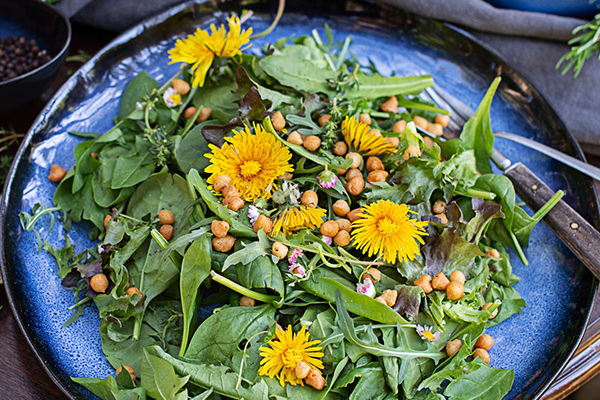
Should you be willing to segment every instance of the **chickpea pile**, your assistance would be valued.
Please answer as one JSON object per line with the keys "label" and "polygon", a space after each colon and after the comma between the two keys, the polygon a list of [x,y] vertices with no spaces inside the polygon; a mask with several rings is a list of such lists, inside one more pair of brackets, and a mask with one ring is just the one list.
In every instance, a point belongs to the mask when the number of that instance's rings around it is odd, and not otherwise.
{"label": "chickpea pile", "polygon": [[295,369],[295,374],[298,379],[304,379],[307,384],[314,388],[318,390],[322,390],[325,385],[325,380],[321,373],[318,369],[311,369],[309,365],[302,361],[303,362],[298,363]]}
{"label": "chickpea pile", "polygon": [[449,280],[442,271],[434,276],[434,278],[427,274],[423,275],[413,283],[416,286],[421,287],[426,294],[430,293],[434,290],[444,290],[449,300],[460,300],[464,295],[465,286],[464,285],[466,281],[464,274],[460,271],[457,270],[452,272]]}

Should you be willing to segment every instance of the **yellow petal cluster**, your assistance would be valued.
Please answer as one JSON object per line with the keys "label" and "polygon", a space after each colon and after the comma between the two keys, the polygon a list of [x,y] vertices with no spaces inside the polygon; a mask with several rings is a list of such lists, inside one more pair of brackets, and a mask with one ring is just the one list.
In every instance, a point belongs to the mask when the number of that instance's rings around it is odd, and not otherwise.
{"label": "yellow petal cluster", "polygon": [[374,134],[370,132],[370,126],[364,123],[358,121],[353,117],[347,116],[342,123],[342,133],[346,142],[351,149],[367,156],[377,156],[386,153],[395,153],[396,149],[392,144],[388,142],[384,136]]}
{"label": "yellow petal cluster", "polygon": [[406,204],[398,204],[388,200],[380,200],[362,207],[364,212],[357,214],[360,218],[352,223],[352,235],[355,246],[365,254],[368,253],[368,257],[383,255],[384,262],[393,263],[398,259],[402,261],[413,260],[420,251],[420,244],[425,244],[421,236],[427,236],[425,229],[427,221],[420,222],[414,219],[410,220],[410,214],[414,214]]}
{"label": "yellow petal cluster", "polygon": [[232,16],[227,19],[229,31],[227,32],[223,24],[217,29],[213,23],[210,27],[212,33],[198,28],[195,33],[187,36],[187,38],[177,40],[174,48],[169,51],[171,60],[170,64],[181,62],[189,64],[193,72],[192,85],[195,87],[200,86],[204,86],[206,76],[211,65],[215,57],[228,58],[240,55],[242,51],[249,47],[248,43],[252,34],[252,28],[245,30],[241,30],[241,23],[238,17]]}
{"label": "yellow petal cluster", "polygon": [[314,229],[320,227],[326,214],[326,210],[321,208],[309,208],[305,206],[294,206],[282,212],[275,221],[272,233],[273,237],[282,231],[287,236],[293,232],[303,229]]}

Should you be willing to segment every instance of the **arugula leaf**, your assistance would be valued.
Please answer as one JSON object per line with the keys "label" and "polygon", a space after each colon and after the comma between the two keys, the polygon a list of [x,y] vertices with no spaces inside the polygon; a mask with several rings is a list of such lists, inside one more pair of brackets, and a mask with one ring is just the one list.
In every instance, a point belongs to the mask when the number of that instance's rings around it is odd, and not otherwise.
{"label": "arugula leaf", "polygon": [[476,159],[477,168],[482,174],[493,173],[489,161],[493,149],[494,137],[491,127],[490,120],[490,107],[495,92],[502,78],[498,77],[493,81],[480,104],[474,114],[464,126],[460,135],[460,139],[462,142],[462,148],[469,150],[474,150]]}
{"label": "arugula leaf", "polygon": [[468,374],[462,376],[450,383],[443,394],[447,396],[452,400],[501,400],[510,392],[514,379],[514,371],[508,370],[495,369],[482,363],[478,363],[479,368]]}
{"label": "arugula leaf", "polygon": [[150,354],[144,348],[141,367],[141,383],[143,388],[146,389],[148,395],[157,400],[188,400],[187,389],[180,392],[189,380],[189,376],[181,378],[177,376],[173,367],[169,362]]}
{"label": "arugula leaf", "polygon": [[360,71],[356,75],[359,85],[353,87],[346,92],[343,97],[350,99],[364,98],[371,99],[394,96],[398,95],[415,94],[419,93],[425,88],[433,86],[433,78],[429,75],[402,77],[385,77],[379,74],[366,75]]}
{"label": "arugula leaf", "polygon": [[271,55],[261,59],[258,64],[267,74],[278,81],[283,85],[296,89],[297,91],[313,93],[321,93],[334,96],[335,92],[330,89],[327,81],[335,79],[338,75],[331,70],[318,67],[312,62],[283,55]]}

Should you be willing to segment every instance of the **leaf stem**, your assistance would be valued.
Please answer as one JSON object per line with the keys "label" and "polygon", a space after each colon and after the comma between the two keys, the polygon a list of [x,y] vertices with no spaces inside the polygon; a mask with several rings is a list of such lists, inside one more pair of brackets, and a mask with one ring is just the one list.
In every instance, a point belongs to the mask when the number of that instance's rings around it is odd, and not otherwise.
{"label": "leaf stem", "polygon": [[384,262],[370,261],[365,261],[355,260],[348,258],[325,252],[322,249],[318,250],[313,249],[313,248],[296,244],[281,238],[277,240],[288,246],[299,248],[308,252],[318,254],[321,256],[326,256],[330,258],[334,259],[348,263],[359,265],[369,266],[376,265],[384,265]]}
{"label": "leaf stem", "polygon": [[85,297],[76,303],[66,309],[68,310],[72,310],[80,306],[85,304],[91,300],[91,298],[89,297]]}
{"label": "leaf stem", "polygon": [[273,21],[269,27],[267,29],[260,33],[255,35],[250,36],[250,40],[256,39],[259,38],[266,36],[272,32],[275,29],[279,22],[283,14],[285,7],[285,0],[279,0],[278,8],[277,13]]}
{"label": "leaf stem", "polygon": [[221,284],[238,293],[243,295],[265,303],[272,303],[277,302],[281,300],[278,296],[267,295],[253,291],[219,274],[212,270],[211,269],[210,274],[213,280]]}
{"label": "leaf stem", "polygon": [[456,187],[455,191],[455,195],[456,194],[473,198],[480,198],[486,200],[493,200],[496,198],[496,194],[489,192],[477,189],[471,188],[465,188],[461,189]]}

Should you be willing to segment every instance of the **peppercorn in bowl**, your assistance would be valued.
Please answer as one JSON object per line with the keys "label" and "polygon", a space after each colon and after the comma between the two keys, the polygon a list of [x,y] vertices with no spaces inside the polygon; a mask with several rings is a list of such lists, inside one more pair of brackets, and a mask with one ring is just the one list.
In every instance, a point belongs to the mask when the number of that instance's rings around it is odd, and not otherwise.
{"label": "peppercorn in bowl", "polygon": [[12,1],[8,0],[0,0],[0,117],[8,115],[39,95],[49,86],[58,74],[66,58],[71,38],[71,29],[69,20],[56,10],[44,2],[33,0]]}

